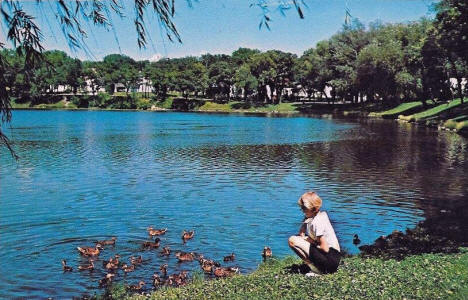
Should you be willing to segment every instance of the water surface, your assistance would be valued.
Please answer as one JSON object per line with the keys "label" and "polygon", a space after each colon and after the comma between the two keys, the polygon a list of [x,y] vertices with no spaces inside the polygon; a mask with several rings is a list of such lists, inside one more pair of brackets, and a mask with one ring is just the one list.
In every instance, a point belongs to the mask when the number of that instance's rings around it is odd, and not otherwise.
{"label": "water surface", "polygon": [[[448,207],[468,195],[468,183],[465,179],[468,169],[467,140],[455,134],[391,122],[361,122],[302,117],[279,118],[214,114],[82,111],[14,111],[11,127],[6,129],[20,158],[16,163],[5,149],[1,149],[0,190],[0,259],[2,266],[0,277],[0,297],[66,298],[99,292],[97,281],[105,275],[101,266],[94,272],[77,272],[76,267],[87,260],[77,255],[76,246],[92,245],[95,240],[118,236],[116,247],[103,250],[100,261],[118,253],[126,260],[132,255],[142,255],[147,262],[133,273],[118,276],[116,280],[132,284],[143,278],[149,285],[152,273],[163,263],[168,263],[170,272],[199,269],[197,263],[177,264],[174,257],[162,258],[157,251],[143,251],[140,244],[147,239],[146,228],[150,225],[169,228],[161,244],[178,250],[198,252],[217,260],[235,251],[236,259],[231,265],[240,266],[242,273],[253,271],[261,261],[260,253],[265,245],[271,246],[275,255],[281,257],[292,253],[287,246],[287,236],[296,233],[302,217],[296,201],[305,190],[318,191],[332,220],[342,247],[353,253],[358,249],[351,243],[353,234],[358,233],[364,243],[370,243],[380,235],[413,226],[427,215]],[[196,229],[195,238],[184,245],[179,236],[183,229]],[[64,258],[76,269],[71,273],[63,273],[60,261]]]}

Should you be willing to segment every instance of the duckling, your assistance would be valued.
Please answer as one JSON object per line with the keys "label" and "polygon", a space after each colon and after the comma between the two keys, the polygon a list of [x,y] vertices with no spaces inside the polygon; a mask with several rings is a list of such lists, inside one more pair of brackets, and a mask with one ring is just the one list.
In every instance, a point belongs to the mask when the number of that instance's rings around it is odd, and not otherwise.
{"label": "duckling", "polygon": [[167,277],[167,270],[168,264],[164,264],[160,266],[160,270],[162,274],[163,277]]}
{"label": "duckling", "polygon": [[158,238],[156,238],[154,242],[150,241],[147,241],[143,243],[143,248],[147,248],[151,249],[154,248],[158,248],[160,245],[160,239]]}
{"label": "duckling", "polygon": [[133,272],[135,269],[135,265],[132,265],[128,266],[127,264],[123,264],[121,268],[122,268],[122,270],[126,273]]}
{"label": "duckling", "polygon": [[270,247],[265,246],[262,253],[262,257],[265,259],[273,257],[272,256],[272,251]]}
{"label": "duckling", "polygon": [[106,269],[111,270],[117,269],[119,265],[120,262],[119,261],[120,255],[116,254],[113,258],[112,256],[108,261],[103,261],[103,265]]}
{"label": "duckling", "polygon": [[358,245],[362,242],[361,241],[356,233],[355,235],[354,233],[353,240],[353,244],[357,246]]}
{"label": "duckling", "polygon": [[178,258],[179,262],[183,262],[192,261],[194,260],[194,253],[193,253],[178,252],[174,255]]}
{"label": "duckling", "polygon": [[99,287],[101,287],[101,288],[109,285],[112,281],[112,280],[115,275],[116,274],[111,273],[107,273],[105,277],[99,280]]}
{"label": "duckling", "polygon": [[194,230],[189,231],[185,231],[184,229],[182,236],[182,239],[184,243],[188,240],[193,238],[194,236]]}
{"label": "duckling", "polygon": [[155,287],[159,287],[163,282],[163,281],[157,273],[154,273],[153,276],[153,286]]}
{"label": "duckling", "polygon": [[147,230],[150,236],[157,236],[164,235],[166,233],[167,229],[168,228],[160,229],[155,229],[151,226],[147,228]]}
{"label": "duckling", "polygon": [[165,256],[169,256],[171,252],[171,251],[170,247],[166,246],[168,247],[164,247],[161,252],[162,255]]}
{"label": "duckling", "polygon": [[67,265],[67,263],[65,259],[62,260],[63,271],[66,272],[70,272],[74,269],[72,267]]}
{"label": "duckling", "polygon": [[97,243],[95,247],[96,248],[88,247],[77,247],[77,249],[82,255],[87,256],[98,256],[103,248],[102,248],[101,244]]}
{"label": "duckling", "polygon": [[226,262],[230,261],[234,261],[235,257],[235,255],[233,252],[232,254],[224,257],[223,261]]}
{"label": "duckling", "polygon": [[217,267],[213,272],[216,277],[229,277],[239,272],[239,270],[238,268],[230,267],[226,268],[222,267]]}
{"label": "duckling", "polygon": [[140,282],[136,285],[132,285],[128,286],[128,289],[132,291],[138,291],[142,289],[142,288],[145,284],[145,282],[143,281],[138,281]]}
{"label": "duckling", "polygon": [[96,241],[98,242],[96,243],[99,243],[101,245],[115,245],[115,243],[117,239],[117,237],[113,236],[115,237],[113,237],[109,240]]}
{"label": "duckling", "polygon": [[201,263],[201,267],[204,272],[210,274],[213,272],[214,265],[206,262],[202,262],[204,263]]}
{"label": "duckling", "polygon": [[87,270],[94,270],[94,262],[92,261],[91,260],[89,264],[87,264],[78,266],[78,270],[82,271]]}
{"label": "duckling", "polygon": [[141,264],[143,260],[141,255],[139,256],[134,256],[130,257],[130,261],[132,265],[137,265]]}

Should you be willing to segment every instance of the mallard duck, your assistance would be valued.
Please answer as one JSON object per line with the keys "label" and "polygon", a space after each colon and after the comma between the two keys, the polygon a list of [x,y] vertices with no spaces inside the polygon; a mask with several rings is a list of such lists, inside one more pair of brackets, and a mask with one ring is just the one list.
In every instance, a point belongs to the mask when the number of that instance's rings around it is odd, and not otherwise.
{"label": "mallard duck", "polygon": [[224,262],[233,261],[235,260],[235,255],[233,252],[231,255],[225,256],[223,260]]}
{"label": "mallard duck", "polygon": [[142,289],[142,288],[145,284],[145,282],[143,281],[138,281],[140,282],[136,285],[132,285],[128,286],[128,289],[134,291],[138,291]]}
{"label": "mallard duck", "polygon": [[117,237],[113,236],[115,237],[113,237],[109,240],[106,240],[98,241],[96,242],[102,245],[115,245],[115,244]]}
{"label": "mallard duck", "polygon": [[158,238],[156,238],[154,242],[150,241],[147,241],[143,243],[143,248],[150,248],[148,249],[154,248],[158,248],[160,245],[160,239]]}
{"label": "mallard duck", "polygon": [[162,255],[165,256],[169,256],[171,252],[171,251],[170,247],[166,246],[168,247],[163,247],[163,248],[161,252]]}
{"label": "mallard duck", "polygon": [[193,238],[194,236],[194,230],[189,231],[185,231],[184,229],[182,236],[182,239],[184,243],[188,240]]}
{"label": "mallard duck", "polygon": [[270,247],[265,246],[262,253],[262,256],[264,259],[272,257],[272,251]]}
{"label": "mallard duck", "polygon": [[168,264],[164,264],[160,266],[160,270],[163,277],[166,277],[167,275],[167,270]]}
{"label": "mallard duck", "polygon": [[179,262],[193,261],[194,259],[194,253],[193,253],[178,252],[174,255],[178,258]]}
{"label": "mallard duck", "polygon": [[102,248],[101,244],[97,243],[94,248],[90,247],[77,247],[77,249],[82,255],[87,256],[97,256],[99,255]]}
{"label": "mallard duck", "polygon": [[215,267],[213,274],[217,277],[229,277],[239,272],[239,270],[238,268],[230,267],[224,268],[226,267],[217,267],[216,269]]}
{"label": "mallard duck", "polygon": [[353,244],[356,245],[360,244],[361,242],[361,241],[356,233],[355,235],[354,233],[353,240]]}
{"label": "mallard duck", "polygon": [[215,266],[209,263],[203,262],[202,264],[201,262],[201,267],[204,272],[207,273],[212,273],[214,267]]}
{"label": "mallard duck", "polygon": [[62,260],[63,271],[66,272],[70,272],[74,269],[72,267],[67,265],[67,263],[65,259]]}
{"label": "mallard duck", "polygon": [[150,236],[155,236],[164,235],[166,233],[167,229],[168,228],[160,229],[155,229],[151,226],[147,228],[147,230]]}
{"label": "mallard duck", "polygon": [[119,261],[120,255],[116,254],[113,258],[112,256],[108,261],[103,261],[103,265],[106,269],[111,270],[117,269],[119,265],[120,262]]}
{"label": "mallard duck", "polygon": [[140,256],[134,256],[130,257],[130,261],[132,265],[138,265],[142,263],[143,261],[141,254]]}
{"label": "mallard duck", "polygon": [[92,261],[91,260],[89,264],[86,264],[78,266],[78,270],[82,271],[87,270],[93,270],[94,268],[94,262]]}
{"label": "mallard duck", "polygon": [[121,268],[122,268],[122,270],[126,273],[133,272],[135,269],[135,265],[132,265],[128,266],[127,264],[123,264]]}
{"label": "mallard duck", "polygon": [[111,273],[107,273],[105,277],[99,280],[99,287],[101,287],[101,288],[109,285],[112,281],[112,280],[115,275],[116,274]]}

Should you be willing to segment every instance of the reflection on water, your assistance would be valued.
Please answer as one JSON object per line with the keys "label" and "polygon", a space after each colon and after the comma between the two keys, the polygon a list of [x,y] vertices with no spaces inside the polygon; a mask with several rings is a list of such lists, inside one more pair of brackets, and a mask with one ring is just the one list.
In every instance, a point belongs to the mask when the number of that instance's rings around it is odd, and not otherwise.
{"label": "reflection on water", "polygon": [[[107,259],[118,252],[126,260],[131,255],[141,254],[147,261],[146,265],[117,280],[132,283],[144,278],[148,283],[154,270],[161,263],[168,263],[170,273],[182,269],[197,270],[197,263],[177,264],[174,257],[163,258],[156,252],[143,251],[139,245],[147,239],[146,228],[150,225],[170,228],[162,239],[162,245],[185,251],[195,251],[217,260],[232,252],[236,253],[236,264],[245,272],[253,270],[260,263],[262,246],[269,245],[277,256],[292,254],[286,245],[287,237],[297,231],[302,216],[295,202],[305,190],[317,190],[324,200],[324,207],[329,213],[343,248],[353,253],[357,250],[351,243],[353,234],[358,232],[364,244],[373,241],[377,236],[413,225],[427,215],[452,206],[468,195],[468,185],[464,176],[468,171],[467,140],[454,134],[390,122],[365,121],[361,124],[303,117],[284,118],[176,113],[15,111],[12,129],[7,129],[21,158],[17,163],[13,161],[5,150],[1,149],[0,190],[0,259],[3,263],[0,287],[3,297],[54,297],[61,298],[97,292],[98,280],[104,275],[103,271],[62,273],[60,261],[64,258],[74,267],[84,261],[74,248],[114,235],[118,237],[116,247],[105,249],[100,259]],[[185,245],[181,244],[180,233],[185,229],[195,229],[196,237]]]}

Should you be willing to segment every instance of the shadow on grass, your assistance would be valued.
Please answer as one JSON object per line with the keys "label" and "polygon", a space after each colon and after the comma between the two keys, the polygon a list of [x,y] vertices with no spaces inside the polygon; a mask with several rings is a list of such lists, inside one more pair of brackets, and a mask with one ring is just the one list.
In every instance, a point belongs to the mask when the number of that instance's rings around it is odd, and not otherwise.
{"label": "shadow on grass", "polygon": [[287,267],[285,269],[288,273],[295,274],[303,274],[303,275],[309,272],[310,272],[310,268],[304,263],[302,264],[294,264]]}

